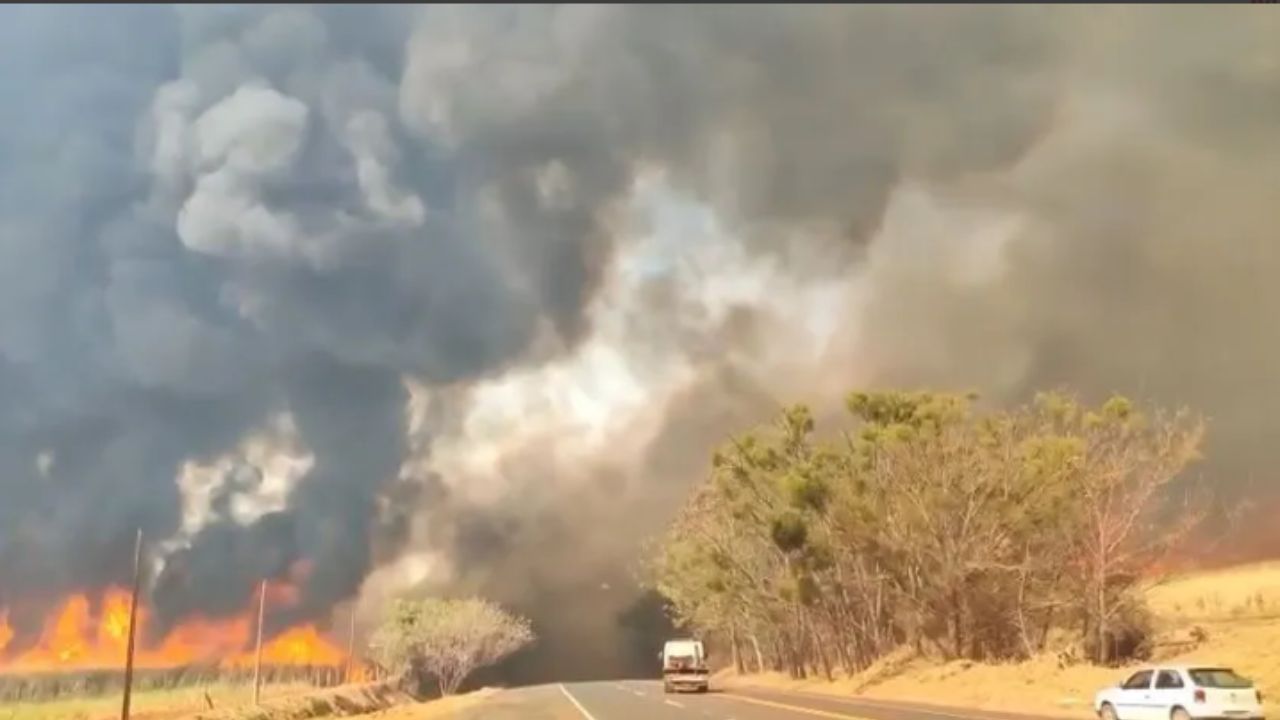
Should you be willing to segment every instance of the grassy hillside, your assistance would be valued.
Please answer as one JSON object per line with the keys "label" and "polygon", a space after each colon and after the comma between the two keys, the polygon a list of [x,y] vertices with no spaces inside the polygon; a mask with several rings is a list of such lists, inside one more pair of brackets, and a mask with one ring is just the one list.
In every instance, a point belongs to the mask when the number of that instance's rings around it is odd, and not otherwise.
{"label": "grassy hillside", "polygon": [[1172,623],[1228,621],[1244,618],[1280,618],[1280,562],[1268,562],[1182,576],[1148,590],[1147,599],[1153,610],[1163,619]]}
{"label": "grassy hillside", "polygon": [[[1175,577],[1147,590],[1148,600],[1160,623],[1160,641],[1157,647],[1157,661],[1227,664],[1254,680],[1268,698],[1267,717],[1280,718],[1280,599],[1280,563],[1274,562]],[[898,699],[1079,717],[1091,713],[1088,706],[1095,690],[1121,679],[1130,670],[1066,664],[1050,654],[1017,664],[987,665],[965,661],[942,663],[904,654],[890,656],[863,673],[831,683],[824,680],[793,681],[782,675],[724,678],[726,683],[742,682],[809,691],[864,695],[871,698]]]}

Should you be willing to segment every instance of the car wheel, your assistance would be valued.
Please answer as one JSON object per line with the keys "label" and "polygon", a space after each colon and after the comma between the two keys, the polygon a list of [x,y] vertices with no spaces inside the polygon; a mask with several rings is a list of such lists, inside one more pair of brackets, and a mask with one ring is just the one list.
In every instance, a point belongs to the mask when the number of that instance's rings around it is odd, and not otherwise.
{"label": "car wheel", "polygon": [[1119,720],[1114,707],[1109,703],[1104,703],[1101,708],[1099,715],[1102,720]]}
{"label": "car wheel", "polygon": [[1171,720],[1192,720],[1190,715],[1183,707],[1175,707],[1171,713]]}

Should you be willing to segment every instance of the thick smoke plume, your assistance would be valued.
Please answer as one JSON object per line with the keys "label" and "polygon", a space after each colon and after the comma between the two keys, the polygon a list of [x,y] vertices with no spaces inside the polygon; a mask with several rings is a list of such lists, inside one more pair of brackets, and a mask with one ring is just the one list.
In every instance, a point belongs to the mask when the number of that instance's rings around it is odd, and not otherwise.
{"label": "thick smoke plume", "polygon": [[632,572],[642,539],[661,527],[721,437],[766,417],[780,400],[830,401],[855,385],[965,385],[1000,403],[1055,384],[1196,407],[1213,423],[1206,473],[1225,494],[1276,495],[1267,432],[1280,403],[1277,211],[1280,197],[1280,17],[1264,8],[524,7],[10,7],[0,10],[0,578],[0,603],[39,607],[41,598],[125,578],[134,527],[154,538],[152,592],[162,619],[239,610],[259,578],[303,571],[302,615],[317,616],[358,595],[367,618],[392,591],[483,592],[533,614],[546,641],[513,669],[525,677],[635,671],[651,656],[624,643],[643,615]]}

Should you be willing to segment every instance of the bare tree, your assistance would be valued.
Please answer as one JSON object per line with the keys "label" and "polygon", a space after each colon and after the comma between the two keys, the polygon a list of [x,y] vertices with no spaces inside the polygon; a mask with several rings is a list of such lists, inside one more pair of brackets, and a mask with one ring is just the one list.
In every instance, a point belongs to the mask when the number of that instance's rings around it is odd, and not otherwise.
{"label": "bare tree", "polygon": [[1195,507],[1176,508],[1174,513],[1160,513],[1166,508],[1167,488],[1198,457],[1205,430],[1204,422],[1185,411],[1144,416],[1124,397],[1113,397],[1097,411],[1084,410],[1062,396],[1044,396],[1040,404],[1052,404],[1060,432],[1056,439],[1068,448],[1064,455],[1075,471],[1074,488],[1081,498],[1081,527],[1074,535],[1077,545],[1076,566],[1087,600],[1086,612],[1092,631],[1092,660],[1106,665],[1115,659],[1112,625],[1125,604],[1125,593],[1144,572],[1200,522],[1201,514]]}
{"label": "bare tree", "polygon": [[435,678],[441,695],[453,695],[474,670],[494,664],[531,643],[535,637],[528,620],[510,613],[486,600],[473,598],[458,600],[427,599],[421,600],[397,600],[384,624],[376,632],[373,644],[384,663],[403,676],[429,675]]}

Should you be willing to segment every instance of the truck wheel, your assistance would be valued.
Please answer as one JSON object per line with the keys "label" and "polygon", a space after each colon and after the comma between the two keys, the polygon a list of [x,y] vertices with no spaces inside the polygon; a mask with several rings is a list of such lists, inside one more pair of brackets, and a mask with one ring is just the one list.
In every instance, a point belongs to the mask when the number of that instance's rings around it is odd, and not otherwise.
{"label": "truck wheel", "polygon": [[1181,707],[1175,707],[1171,713],[1171,720],[1191,720],[1191,717],[1187,710]]}
{"label": "truck wheel", "polygon": [[1118,717],[1113,706],[1109,703],[1104,703],[1099,712],[1100,720],[1118,720]]}

